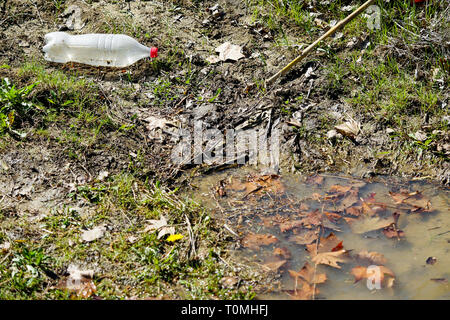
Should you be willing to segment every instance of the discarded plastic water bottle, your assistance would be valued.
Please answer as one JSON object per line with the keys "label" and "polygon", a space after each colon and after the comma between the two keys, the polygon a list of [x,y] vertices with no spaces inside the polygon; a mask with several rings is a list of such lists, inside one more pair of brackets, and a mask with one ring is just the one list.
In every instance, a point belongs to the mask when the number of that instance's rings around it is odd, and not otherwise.
{"label": "discarded plastic water bottle", "polygon": [[43,48],[46,60],[59,63],[76,62],[96,66],[106,66],[123,68],[128,66],[143,58],[150,56],[152,58],[156,58],[158,49],[155,47],[150,48],[141,44],[134,39],[126,35],[116,34],[97,34],[71,35],[64,32],[53,32],[45,35],[45,41],[46,45]]}

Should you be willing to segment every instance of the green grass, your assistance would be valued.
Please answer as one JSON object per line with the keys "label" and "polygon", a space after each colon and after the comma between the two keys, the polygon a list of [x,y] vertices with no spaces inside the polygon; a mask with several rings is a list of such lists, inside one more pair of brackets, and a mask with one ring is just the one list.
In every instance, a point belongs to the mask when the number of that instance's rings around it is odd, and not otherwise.
{"label": "green grass", "polygon": [[31,92],[38,82],[33,83],[22,88],[18,89],[12,84],[8,78],[2,78],[0,84],[0,133],[13,129],[20,120],[25,120],[33,110],[33,104],[28,98]]}
{"label": "green grass", "polygon": [[[162,293],[172,298],[201,299],[217,298],[224,299],[250,298],[254,296],[251,287],[243,286],[238,290],[221,288],[220,280],[230,272],[221,262],[219,256],[225,256],[224,243],[216,234],[213,222],[207,211],[198,204],[188,199],[182,199],[177,196],[175,191],[169,191],[158,184],[144,183],[129,174],[121,174],[104,181],[80,187],[67,197],[84,200],[92,205],[92,214],[81,214],[74,208],[55,209],[40,222],[39,226],[20,223],[25,232],[32,236],[18,242],[13,241],[2,233],[1,241],[10,241],[12,245],[9,256],[0,264],[0,299],[20,298],[45,298],[64,299],[72,294],[56,288],[66,267],[73,263],[88,267],[94,263],[98,266],[94,279],[97,289],[96,295],[106,299],[130,297],[140,298],[158,296]],[[157,239],[157,232],[143,232],[148,219],[159,219],[163,215],[167,218],[169,224],[175,226],[176,232],[185,236],[180,240],[172,244],[166,241],[167,236]],[[103,237],[90,243],[82,242],[79,236],[83,230],[90,229],[100,224],[105,224],[110,227]],[[190,221],[192,234],[196,240],[196,251],[203,256],[191,254],[190,240],[186,218]],[[7,219],[2,222],[2,228],[7,228],[9,223],[18,223]],[[130,243],[130,236],[137,237]],[[49,276],[54,274],[57,278],[53,279]]]}

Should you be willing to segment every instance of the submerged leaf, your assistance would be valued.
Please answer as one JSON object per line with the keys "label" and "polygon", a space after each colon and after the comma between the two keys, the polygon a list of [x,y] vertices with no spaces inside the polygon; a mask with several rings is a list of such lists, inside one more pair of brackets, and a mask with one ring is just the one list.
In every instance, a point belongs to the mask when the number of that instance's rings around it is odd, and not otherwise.
{"label": "submerged leaf", "polygon": [[269,271],[276,272],[284,265],[286,264],[287,260],[279,260],[281,261],[277,261],[266,263],[262,266]]}
{"label": "submerged leaf", "polygon": [[309,265],[310,264],[306,262],[302,269],[301,270],[297,272],[298,271],[289,270],[289,275],[295,279],[300,277],[306,281],[310,284],[317,284],[325,282],[327,278],[326,274],[320,274],[316,272],[315,272],[314,268]]}
{"label": "submerged leaf", "polygon": [[[384,266],[377,266],[375,265],[370,267],[370,272],[368,272],[368,267],[358,266],[352,269],[351,273],[355,278],[355,283],[361,280],[362,279],[373,278],[375,279],[378,275],[380,283],[384,282],[385,276],[386,275],[391,276],[389,277],[395,278],[395,275],[391,270]],[[389,285],[392,286],[392,283]]]}
{"label": "submerged leaf", "polygon": [[366,250],[365,250],[358,253],[357,256],[360,259],[370,261],[368,262],[373,263],[379,265],[384,265],[387,261],[383,254],[382,254],[375,252],[369,252]]}
{"label": "submerged leaf", "polygon": [[269,245],[278,242],[278,240],[275,236],[268,234],[261,234],[249,233],[243,238],[241,242],[243,246],[252,249],[256,250],[263,246]]}
{"label": "submerged leaf", "polygon": [[302,286],[301,289],[290,290],[286,290],[283,292],[285,292],[294,300],[310,300],[311,298],[319,293],[319,290],[312,285],[308,284],[309,283],[302,281],[304,282],[301,282]]}

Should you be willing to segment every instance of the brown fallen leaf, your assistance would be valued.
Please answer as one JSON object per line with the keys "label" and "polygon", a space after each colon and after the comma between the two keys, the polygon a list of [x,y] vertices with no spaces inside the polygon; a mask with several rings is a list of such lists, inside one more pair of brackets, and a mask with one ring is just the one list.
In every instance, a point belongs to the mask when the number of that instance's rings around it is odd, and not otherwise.
{"label": "brown fallen leaf", "polygon": [[312,200],[316,201],[320,201],[322,197],[321,195],[317,193],[313,193],[311,197],[312,199]]}
{"label": "brown fallen leaf", "polygon": [[277,175],[265,175],[261,176],[249,176],[246,181],[243,182],[236,178],[232,179],[231,183],[227,186],[229,190],[234,191],[240,192],[244,192],[243,200],[250,195],[256,193],[260,193],[263,191],[272,193],[276,194],[280,194],[284,192],[285,188],[281,181],[280,177]]}
{"label": "brown fallen leaf", "polygon": [[255,250],[259,249],[261,246],[265,246],[278,242],[278,240],[275,236],[268,234],[261,234],[249,233],[242,239],[241,243],[244,247],[249,248]]}
{"label": "brown fallen leaf", "polygon": [[361,234],[372,231],[386,228],[391,225],[394,221],[393,217],[387,218],[381,218],[378,216],[363,216],[358,219],[346,218],[345,219],[350,226],[352,232],[357,234]]}
{"label": "brown fallen leaf", "polygon": [[329,193],[345,193],[349,192],[352,188],[352,186],[344,186],[338,185],[335,185],[331,186],[328,192]]}
{"label": "brown fallen leaf", "polygon": [[338,214],[333,212],[329,212],[325,211],[324,213],[330,221],[330,222],[335,223],[339,221],[342,217],[342,216]]}
{"label": "brown fallen leaf", "polygon": [[359,189],[353,189],[349,191],[348,191],[343,198],[339,201],[338,205],[336,205],[336,210],[339,211],[344,211],[345,209],[350,207],[357,203],[358,203],[359,199],[358,195],[359,191]]}
{"label": "brown fallen leaf", "polygon": [[379,279],[380,283],[384,283],[383,282],[385,278],[385,274],[393,278],[395,278],[395,274],[389,269],[387,267],[380,265],[382,266],[370,266],[372,267],[368,273],[368,268],[363,266],[358,266],[354,268],[351,270],[351,274],[355,277],[355,283],[363,279],[371,278],[376,277],[377,273],[375,267],[378,267],[379,272],[378,274],[380,278]]}
{"label": "brown fallen leaf", "polygon": [[356,216],[356,217],[360,216],[362,212],[362,208],[360,207],[350,207],[345,209],[345,213],[348,215]]}
{"label": "brown fallen leaf", "polygon": [[337,231],[340,231],[339,227],[331,222],[327,217],[326,215],[322,213],[317,209],[314,211],[309,213],[303,218],[300,221],[303,226],[310,229],[318,226],[322,226],[329,229]]}
{"label": "brown fallen leaf", "polygon": [[360,124],[354,120],[353,119],[349,119],[348,121],[340,125],[335,126],[336,131],[347,137],[354,138],[359,134],[360,130]]}
{"label": "brown fallen leaf", "polygon": [[277,256],[281,257],[285,259],[289,259],[291,258],[291,254],[289,250],[285,247],[281,247],[283,248],[274,248],[273,254],[276,256]]}
{"label": "brown fallen leaf", "polygon": [[312,285],[311,285],[306,282],[301,282],[302,287],[300,288],[302,289],[290,290],[285,290],[284,292],[288,294],[293,300],[309,300],[313,297],[317,295],[320,291]]}
{"label": "brown fallen leaf", "polygon": [[318,236],[317,232],[314,230],[303,230],[299,233],[294,235],[288,238],[289,242],[293,242],[296,243],[300,245],[305,245],[310,244],[316,240]]}
{"label": "brown fallen leaf", "polygon": [[293,279],[301,278],[308,282],[310,284],[317,284],[325,282],[327,278],[326,274],[320,274],[316,272],[315,272],[314,268],[310,266],[308,262],[307,261],[300,271],[288,270],[291,277],[295,278]]}
{"label": "brown fallen leaf", "polygon": [[413,192],[409,192],[405,190],[401,190],[397,193],[393,192],[388,192],[396,204],[402,204],[410,207],[411,212],[428,212],[432,211],[431,208],[431,202],[427,197],[423,196],[421,192],[417,191]]}
{"label": "brown fallen leaf", "polygon": [[357,254],[357,258],[361,259],[362,260],[366,260],[370,262],[371,263],[379,265],[384,265],[387,261],[383,254],[382,254],[375,252],[368,252],[367,250],[363,250],[365,251],[362,251]]}
{"label": "brown fallen leaf", "polygon": [[276,226],[287,222],[290,221],[290,218],[286,216],[283,216],[279,214],[275,214],[277,215],[262,217],[260,217],[265,227],[269,227],[268,228]]}
{"label": "brown fallen leaf", "polygon": [[323,181],[324,181],[324,177],[319,175],[314,175],[316,176],[310,176],[306,181],[307,184],[318,185],[322,185]]}
{"label": "brown fallen leaf", "polygon": [[303,226],[303,220],[294,220],[292,221],[287,221],[279,224],[280,232],[284,233],[293,229],[298,228]]}
{"label": "brown fallen leaf", "polygon": [[328,252],[320,253],[311,259],[311,260],[317,264],[323,264],[331,266],[337,268],[341,268],[338,263],[344,263],[346,262],[346,258],[342,256],[348,252],[345,250],[338,250],[340,251]]}
{"label": "brown fallen leaf", "polygon": [[270,262],[263,264],[263,266],[266,270],[274,272],[278,272],[278,271],[282,266],[286,264],[287,260],[281,260],[277,261]]}
{"label": "brown fallen leaf", "polygon": [[388,238],[395,238],[399,239],[403,237],[405,237],[405,232],[397,228],[397,224],[393,223],[392,224],[382,230],[383,234]]}
{"label": "brown fallen leaf", "polygon": [[342,248],[342,241],[339,239],[337,237],[334,233],[331,233],[325,238],[322,237],[321,236],[318,247],[316,243],[307,245],[307,250],[310,254],[312,257],[318,254],[318,253],[327,252],[331,252],[339,250]]}
{"label": "brown fallen leaf", "polygon": [[332,232],[330,235],[325,238],[321,238],[318,247],[316,243],[307,245],[307,250],[310,254],[313,262],[317,264],[323,264],[331,266],[337,268],[341,268],[338,263],[345,263],[347,260],[346,256],[348,252],[347,250],[343,249],[343,245],[341,240],[336,237]]}

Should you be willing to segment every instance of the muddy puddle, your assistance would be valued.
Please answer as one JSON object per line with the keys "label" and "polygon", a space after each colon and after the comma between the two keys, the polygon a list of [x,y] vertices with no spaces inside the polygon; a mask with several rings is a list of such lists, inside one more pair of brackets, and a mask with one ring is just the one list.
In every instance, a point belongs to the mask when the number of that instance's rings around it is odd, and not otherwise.
{"label": "muddy puddle", "polygon": [[231,254],[240,261],[264,273],[271,279],[257,295],[258,299],[450,299],[450,288],[448,281],[450,274],[450,235],[449,190],[421,182],[402,182],[386,179],[367,181],[345,177],[322,175],[307,177],[296,175],[262,175],[250,169],[241,168],[202,177],[194,181],[192,196],[213,210],[216,217],[223,221],[224,228],[236,242]]}

